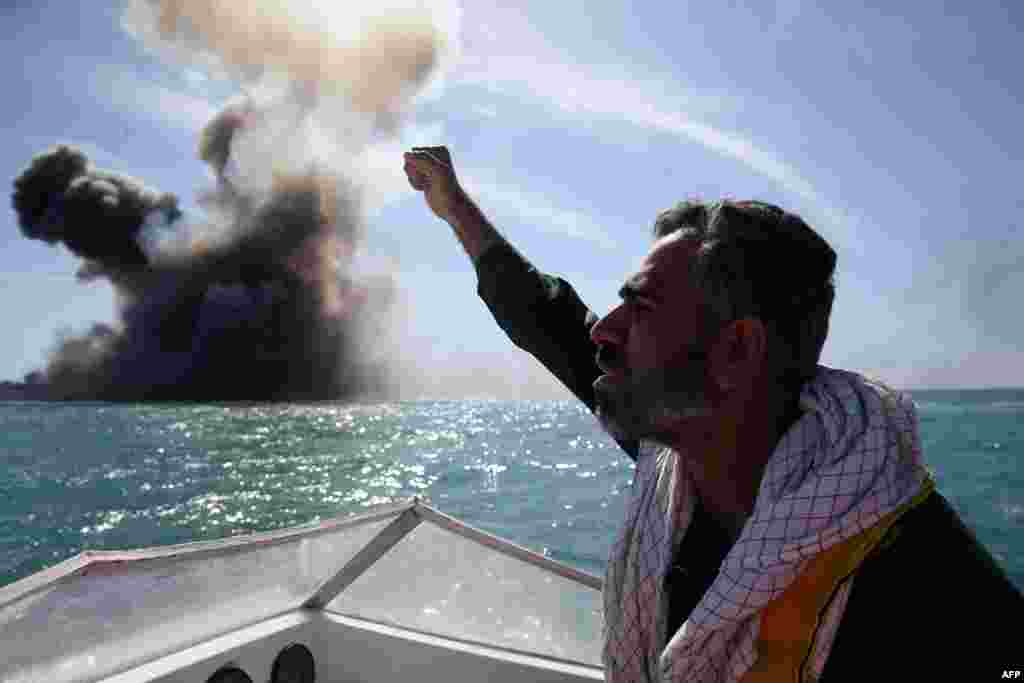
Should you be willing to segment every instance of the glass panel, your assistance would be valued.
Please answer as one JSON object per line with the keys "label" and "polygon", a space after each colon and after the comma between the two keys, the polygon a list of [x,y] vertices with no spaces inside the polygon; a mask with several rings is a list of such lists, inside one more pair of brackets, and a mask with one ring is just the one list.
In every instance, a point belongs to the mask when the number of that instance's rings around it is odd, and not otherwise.
{"label": "glass panel", "polygon": [[327,606],[328,610],[443,635],[600,666],[601,629],[599,592],[424,521]]}
{"label": "glass panel", "polygon": [[296,608],[395,518],[390,517],[268,545],[258,542],[221,551],[93,567],[87,575],[70,578],[0,609],[0,681],[69,681],[94,680],[227,631]]}

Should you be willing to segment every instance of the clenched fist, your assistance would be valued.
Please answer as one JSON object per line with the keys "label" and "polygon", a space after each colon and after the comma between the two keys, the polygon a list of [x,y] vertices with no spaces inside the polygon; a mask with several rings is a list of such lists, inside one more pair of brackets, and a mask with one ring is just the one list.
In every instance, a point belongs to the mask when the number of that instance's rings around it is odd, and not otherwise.
{"label": "clenched fist", "polygon": [[453,212],[465,195],[456,177],[449,151],[443,145],[434,147],[415,147],[404,155],[404,169],[411,185],[415,189],[424,193],[425,198],[432,211],[440,218],[450,223],[454,221]]}

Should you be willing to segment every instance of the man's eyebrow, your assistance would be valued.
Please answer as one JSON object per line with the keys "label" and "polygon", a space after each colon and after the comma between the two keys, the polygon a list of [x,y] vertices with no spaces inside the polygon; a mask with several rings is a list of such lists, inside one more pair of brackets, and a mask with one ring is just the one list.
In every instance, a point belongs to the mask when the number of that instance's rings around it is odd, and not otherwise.
{"label": "man's eyebrow", "polygon": [[623,284],[618,293],[619,297],[624,300],[628,300],[638,298],[644,298],[656,302],[660,302],[661,298],[657,295],[657,290],[647,284],[647,280],[640,278],[631,278]]}

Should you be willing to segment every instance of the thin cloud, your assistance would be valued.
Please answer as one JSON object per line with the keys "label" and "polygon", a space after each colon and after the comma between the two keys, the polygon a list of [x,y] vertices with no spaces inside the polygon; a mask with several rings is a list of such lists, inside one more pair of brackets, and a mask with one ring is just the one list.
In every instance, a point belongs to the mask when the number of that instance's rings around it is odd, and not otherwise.
{"label": "thin cloud", "polygon": [[108,69],[101,69],[94,72],[92,83],[94,89],[100,97],[110,101],[123,110],[148,116],[161,122],[189,132],[199,132],[218,111],[217,105],[208,100],[156,82],[145,80],[132,72]]}
{"label": "thin cloud", "polygon": [[465,69],[459,82],[504,94],[514,91],[516,96],[540,99],[570,115],[601,116],[619,119],[640,127],[667,132],[693,141],[718,154],[735,159],[757,173],[771,179],[788,191],[824,209],[831,219],[838,215],[834,209],[829,208],[811,184],[793,167],[747,138],[717,128],[696,118],[691,112],[704,113],[727,106],[726,98],[704,96],[683,92],[673,95],[652,95],[653,92],[669,93],[680,90],[665,83],[643,82],[624,75],[619,78],[598,78],[573,65],[542,60],[526,56],[504,56],[491,58],[479,58]]}
{"label": "thin cloud", "polygon": [[496,118],[498,114],[496,107],[493,106],[477,105],[471,108],[472,113],[481,118],[492,119]]}
{"label": "thin cloud", "polygon": [[469,170],[459,173],[460,181],[474,197],[478,198],[484,209],[518,216],[545,230],[589,242],[601,248],[609,250],[617,249],[618,245],[599,224],[594,217],[583,211],[559,207],[543,196],[521,188],[491,181],[480,171]]}

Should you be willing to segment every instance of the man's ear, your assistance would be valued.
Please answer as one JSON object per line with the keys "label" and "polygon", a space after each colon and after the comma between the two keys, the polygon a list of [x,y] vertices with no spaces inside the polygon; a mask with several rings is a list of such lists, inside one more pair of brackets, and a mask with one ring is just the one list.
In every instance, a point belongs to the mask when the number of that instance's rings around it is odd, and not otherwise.
{"label": "man's ear", "polygon": [[756,318],[744,318],[731,322],[723,327],[712,350],[712,375],[719,390],[728,393],[740,386],[748,384],[761,372],[767,357],[767,330],[763,322]]}

